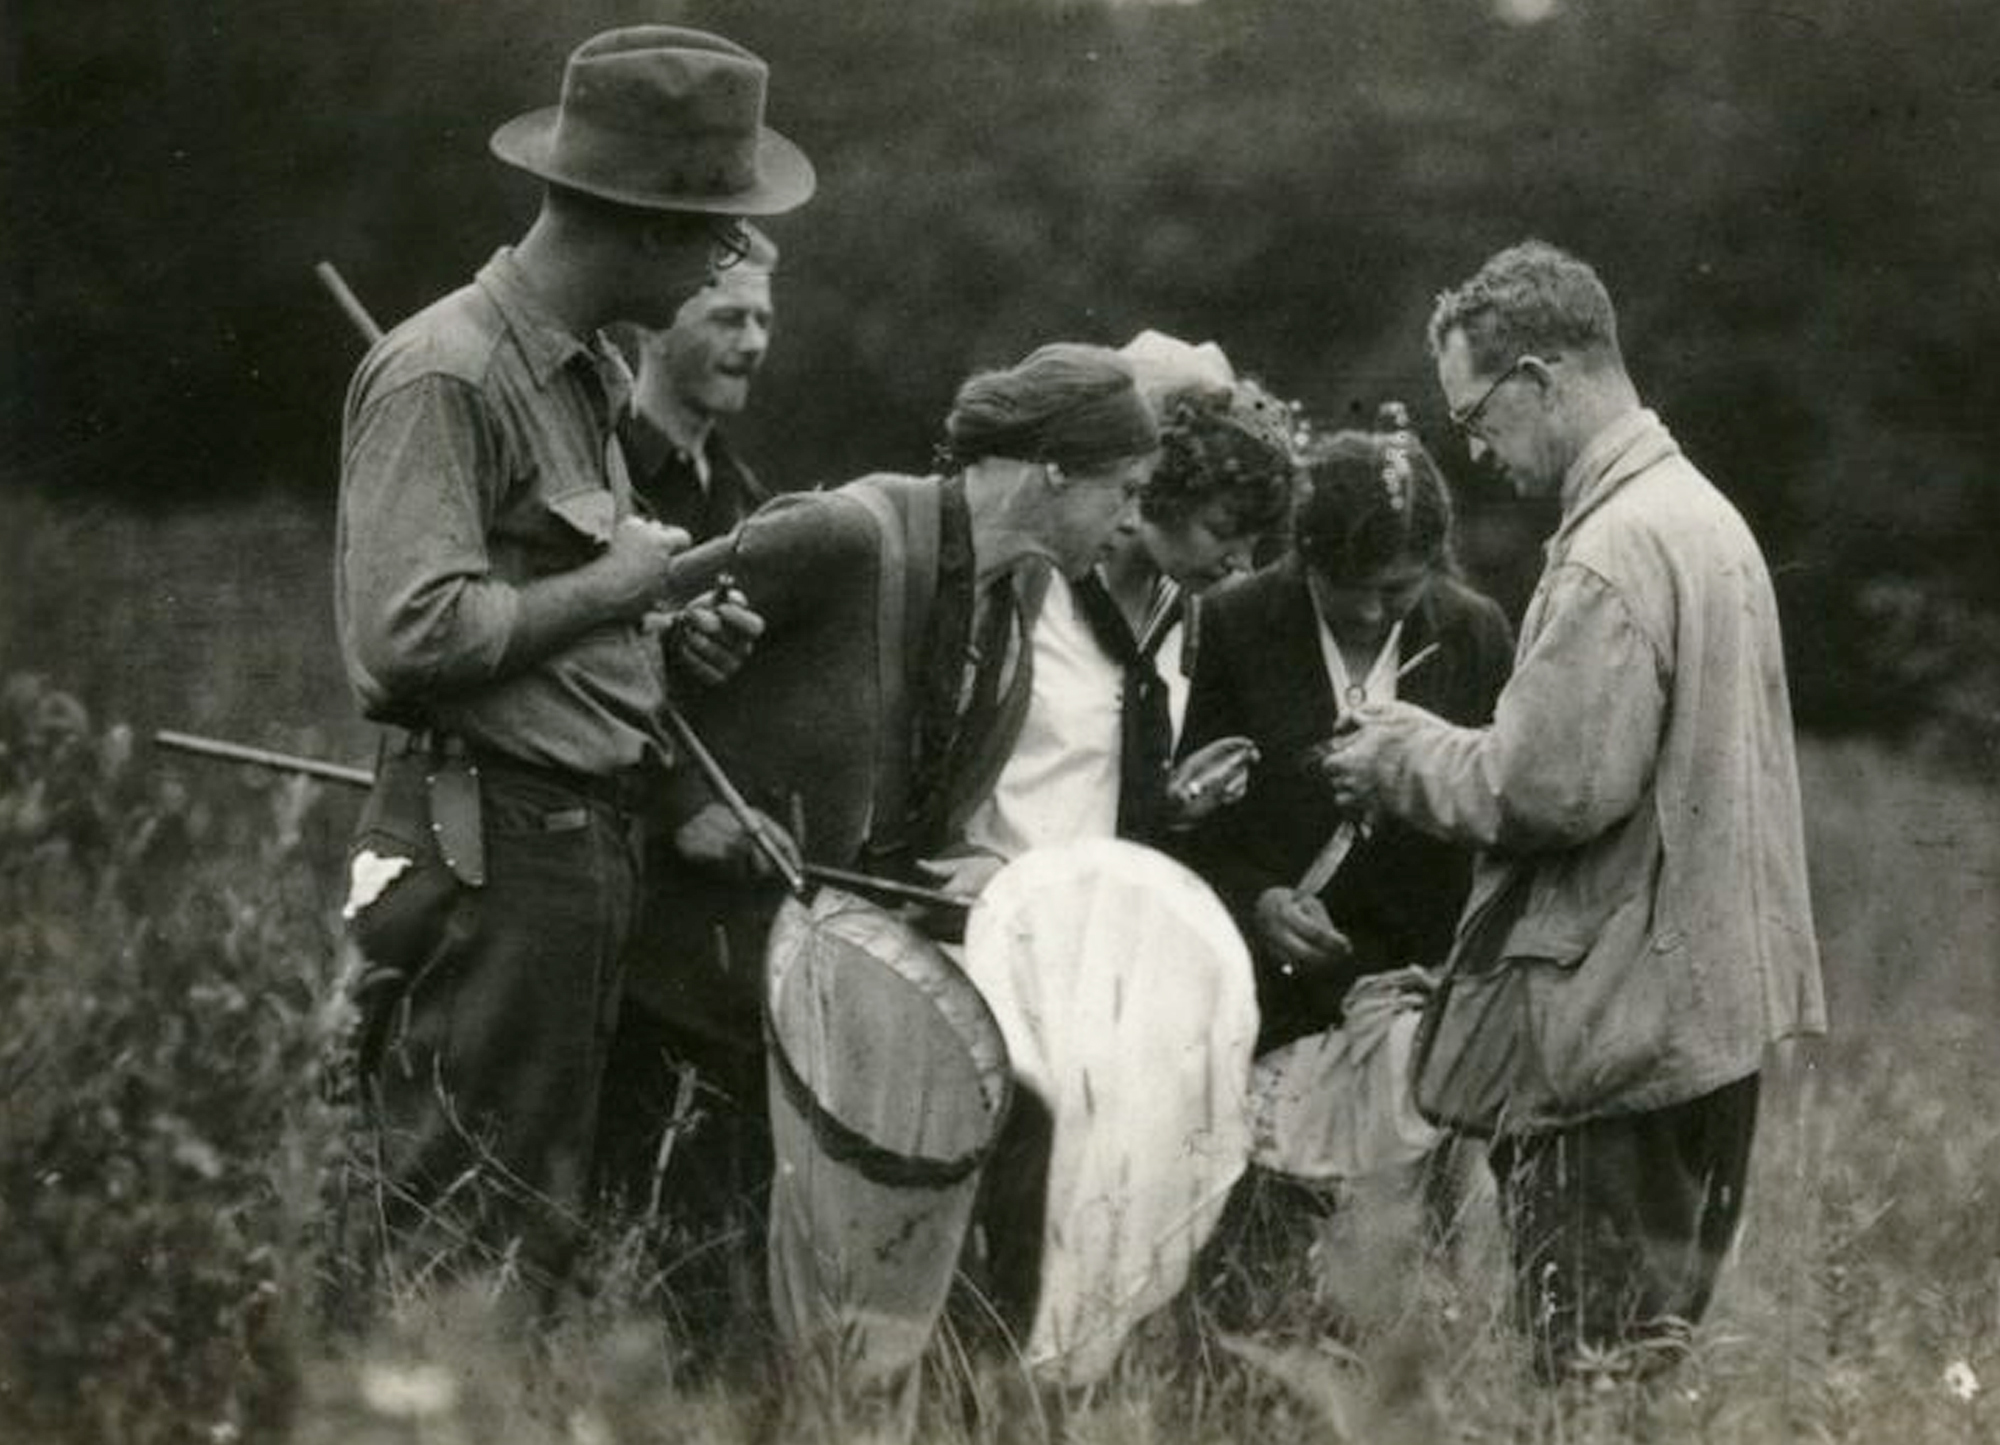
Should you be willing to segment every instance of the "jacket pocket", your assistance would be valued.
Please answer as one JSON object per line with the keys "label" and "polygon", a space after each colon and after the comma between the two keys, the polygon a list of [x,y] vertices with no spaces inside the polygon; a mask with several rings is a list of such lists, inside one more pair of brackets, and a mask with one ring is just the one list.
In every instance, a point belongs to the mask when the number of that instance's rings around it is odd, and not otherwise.
{"label": "jacket pocket", "polygon": [[1526,960],[1529,1022],[1538,1079],[1547,1092],[1549,1111],[1563,1118],[1595,1113],[1630,1096],[1644,1093],[1669,1060],[1675,1023],[1687,996],[1685,956],[1680,951],[1658,952],[1650,946],[1652,898],[1648,888],[1628,899],[1604,921],[1594,944],[1576,964],[1557,968]]}
{"label": "jacket pocket", "polygon": [[1599,944],[1614,918],[1637,902],[1649,911],[1662,859],[1661,838],[1649,796],[1617,830],[1569,851],[1535,859],[1533,877],[1526,906],[1501,951],[1502,957],[1537,960],[1561,968],[1576,968]]}
{"label": "jacket pocket", "polygon": [[1561,1122],[1597,1113],[1646,1095],[1672,1065],[1676,1028],[1693,1000],[1687,955],[1673,930],[1662,933],[1654,913],[1664,855],[1662,838],[1649,796],[1617,833],[1540,867],[1527,912],[1508,940],[1506,955],[1524,974],[1529,1061],[1523,1075],[1534,1096],[1524,1112],[1542,1122]]}

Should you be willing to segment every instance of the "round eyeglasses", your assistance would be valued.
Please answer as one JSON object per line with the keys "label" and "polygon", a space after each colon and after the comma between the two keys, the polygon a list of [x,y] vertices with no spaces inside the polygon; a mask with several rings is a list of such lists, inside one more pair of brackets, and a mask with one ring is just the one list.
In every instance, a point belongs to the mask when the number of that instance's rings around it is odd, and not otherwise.
{"label": "round eyeglasses", "polygon": [[1463,438],[1471,439],[1484,412],[1502,385],[1518,373],[1526,362],[1541,359],[1522,354],[1501,371],[1475,402],[1463,410],[1449,414],[1450,423]]}
{"label": "round eyeglasses", "polygon": [[710,243],[709,265],[711,269],[718,272],[727,270],[737,265],[747,258],[752,248],[751,234],[745,224],[739,217],[716,217],[711,223],[709,235]]}

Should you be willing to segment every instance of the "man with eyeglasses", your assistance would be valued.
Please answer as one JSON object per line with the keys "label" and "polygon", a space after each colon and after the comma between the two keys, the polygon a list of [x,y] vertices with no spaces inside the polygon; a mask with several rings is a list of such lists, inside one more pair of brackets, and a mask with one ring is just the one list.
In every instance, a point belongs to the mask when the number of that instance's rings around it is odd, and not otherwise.
{"label": "man with eyeglasses", "polygon": [[767,66],[741,46],[699,31],[641,25],[594,36],[569,56],[560,104],[515,118],[492,135],[494,154],[543,182],[541,210],[518,245],[500,250],[470,283],[397,326],[366,356],[349,389],[344,425],[336,585],[338,633],[349,680],[367,716],[392,727],[353,850],[347,920],[369,967],[360,994],[359,1081],[374,1140],[372,1195],[406,1264],[508,1267],[544,1291],[560,1283],[579,1238],[604,1063],[639,886],[641,808],[666,807],[690,849],[726,858],[749,851],[742,832],[695,788],[673,785],[662,653],[648,626],[687,534],[646,514],[611,437],[627,375],[607,354],[599,329],[621,320],[661,328],[747,244],[742,216],[784,212],[810,197],[815,176],[803,153],[763,124]]}
{"label": "man with eyeglasses", "polygon": [[1706,1306],[1739,1217],[1766,1047],[1826,1027],[1807,885],[1793,736],[1776,606],[1765,562],[1741,517],[1642,404],[1621,357],[1611,299],[1589,265],[1533,240],[1500,252],[1437,303],[1428,334],[1441,388],[1475,460],[1490,460],[1523,495],[1557,497],[1563,511],[1521,628],[1514,671],[1486,728],[1459,728],[1406,703],[1369,704],[1327,765],[1337,796],[1483,850],[1430,1037],[1415,1063],[1418,1103],[1437,1118],[1486,1134],[1512,1246],[1516,1312],[1545,1378],[1591,1363],[1643,1370],[1674,1359]]}

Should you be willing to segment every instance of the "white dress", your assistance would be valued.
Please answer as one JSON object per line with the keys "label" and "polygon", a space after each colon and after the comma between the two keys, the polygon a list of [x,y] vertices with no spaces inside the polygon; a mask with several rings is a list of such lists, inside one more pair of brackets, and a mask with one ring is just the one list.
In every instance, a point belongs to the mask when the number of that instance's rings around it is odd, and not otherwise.
{"label": "white dress", "polygon": [[[1037,1309],[1022,1350],[1037,1374],[1074,1385],[1102,1378],[1137,1322],[1178,1293],[1249,1156],[1249,1069],[1257,1027],[1254,979],[1246,947],[1221,903],[1195,874],[1159,852],[1117,839],[1124,670],[1097,642],[1067,580],[1056,578],[1032,632],[1033,684],[1021,735],[991,794],[969,819],[965,840],[980,852],[1010,861],[984,890],[968,921],[963,967],[994,1011],[1016,1078],[1049,1105],[1053,1121]],[[1179,627],[1161,645],[1161,675],[1179,678]]]}

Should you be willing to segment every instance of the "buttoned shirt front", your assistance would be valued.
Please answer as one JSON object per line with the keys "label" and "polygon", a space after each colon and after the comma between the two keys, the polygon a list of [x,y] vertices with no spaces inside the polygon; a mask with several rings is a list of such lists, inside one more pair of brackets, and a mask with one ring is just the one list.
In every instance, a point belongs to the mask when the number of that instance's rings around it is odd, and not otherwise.
{"label": "buttoned shirt front", "polygon": [[653,420],[630,410],[620,418],[619,436],[636,491],[659,521],[686,529],[696,544],[730,531],[769,498],[769,494],[717,429],[708,430],[698,456],[678,448]]}
{"label": "buttoned shirt front", "polygon": [[600,776],[668,755],[660,718],[665,692],[661,653],[634,622],[606,622],[544,657],[523,660],[514,647],[521,588],[583,566],[608,548],[617,522],[635,510],[631,487],[610,430],[620,405],[602,353],[563,326],[539,299],[511,253],[503,248],[466,286],[399,325],[371,350],[350,386],[345,415],[336,584],[336,619],[349,680],[368,717],[401,725],[441,729],[522,761]]}

